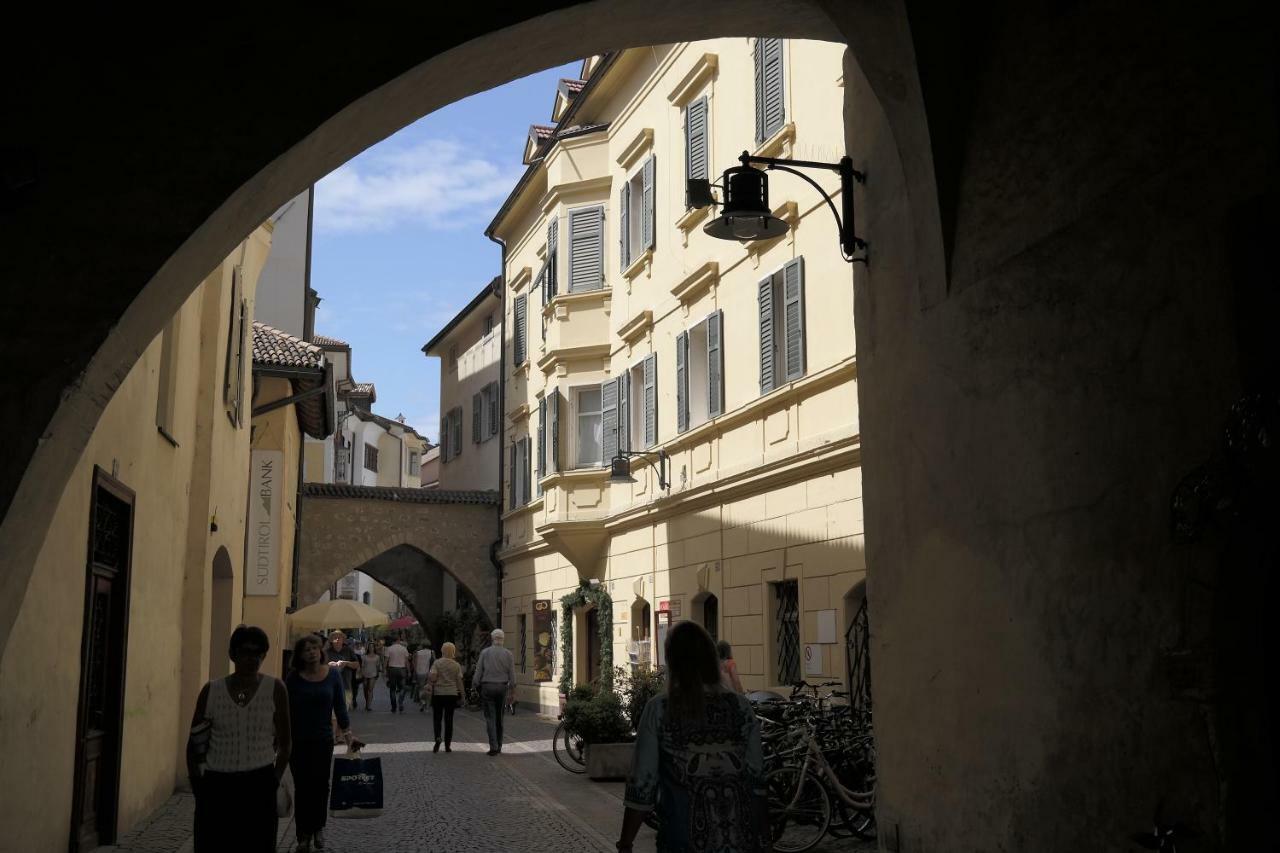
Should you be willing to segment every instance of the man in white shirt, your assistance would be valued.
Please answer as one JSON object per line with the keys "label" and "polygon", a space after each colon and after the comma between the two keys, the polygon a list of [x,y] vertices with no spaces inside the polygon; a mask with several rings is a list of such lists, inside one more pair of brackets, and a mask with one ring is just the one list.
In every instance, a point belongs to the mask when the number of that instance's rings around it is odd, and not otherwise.
{"label": "man in white shirt", "polygon": [[387,682],[391,700],[392,713],[403,713],[403,694],[408,673],[409,653],[401,638],[396,638],[393,644],[386,649],[387,671]]}
{"label": "man in white shirt", "polygon": [[414,681],[415,693],[420,712],[424,710],[429,699],[429,693],[428,678],[435,656],[430,646],[424,643],[413,655],[414,669]]}

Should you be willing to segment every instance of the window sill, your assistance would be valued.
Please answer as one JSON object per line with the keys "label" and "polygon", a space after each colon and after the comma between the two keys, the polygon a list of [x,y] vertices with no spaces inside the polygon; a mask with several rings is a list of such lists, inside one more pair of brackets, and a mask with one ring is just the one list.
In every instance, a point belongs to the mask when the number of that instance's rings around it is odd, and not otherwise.
{"label": "window sill", "polygon": [[554,487],[563,483],[584,482],[588,483],[600,480],[606,480],[610,473],[610,469],[603,466],[590,468],[577,468],[548,474],[539,481],[545,492],[548,487]]}
{"label": "window sill", "polygon": [[753,155],[761,157],[775,157],[788,156],[796,138],[796,127],[794,121],[786,123],[754,150]]}
{"label": "window sill", "polygon": [[711,205],[706,207],[689,209],[676,220],[675,224],[682,235],[683,246],[687,248],[689,236],[697,225],[704,221],[710,215]]}
{"label": "window sill", "polygon": [[516,517],[522,514],[538,510],[543,507],[544,496],[539,496],[529,502],[508,510],[500,517],[504,521]]}
{"label": "window sill", "polygon": [[643,252],[624,269],[622,274],[629,284],[643,272],[648,276],[651,270],[654,253],[653,248],[648,248]]}

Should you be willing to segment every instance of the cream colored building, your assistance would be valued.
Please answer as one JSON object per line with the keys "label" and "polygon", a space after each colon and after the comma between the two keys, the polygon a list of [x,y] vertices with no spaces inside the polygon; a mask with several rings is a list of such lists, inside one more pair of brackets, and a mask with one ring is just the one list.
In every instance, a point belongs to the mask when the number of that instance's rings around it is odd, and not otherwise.
{"label": "cream colored building", "polygon": [[[520,701],[553,708],[565,659],[557,642],[551,682],[533,681],[533,602],[549,599],[558,620],[561,596],[594,580],[612,596],[612,661],[661,661],[661,639],[669,623],[692,618],[732,645],[747,688],[847,678],[845,635],[863,599],[864,559],[852,292],[833,217],[814,189],[796,177],[772,174],[771,208],[792,226],[780,239],[742,244],[713,239],[701,232],[709,214],[686,206],[685,177],[719,178],[745,148],[757,154],[834,162],[843,154],[842,46],[836,44],[731,38],[623,51],[584,62],[585,83],[568,80],[556,95],[555,127],[534,127],[525,148],[526,172],[488,230],[505,244],[505,345],[506,349],[503,625],[521,668]],[[589,680],[606,658],[593,635],[604,615],[579,607],[573,614],[573,679]],[[619,449],[669,454],[668,489],[660,488],[654,455],[631,460],[632,484],[610,483],[608,461]],[[829,192],[838,192],[837,177],[814,175]]]}
{"label": "cream colored building", "polygon": [[[194,701],[203,682],[228,672],[227,640],[233,626],[244,620],[265,625],[273,639],[266,669],[278,673],[282,620],[291,589],[292,511],[297,486],[298,430],[292,405],[255,418],[254,407],[291,392],[288,378],[251,382],[255,337],[252,327],[257,281],[272,245],[270,224],[257,228],[198,286],[123,379],[103,412],[65,490],[35,567],[13,634],[0,665],[0,755],[2,849],[33,851],[89,849],[129,830],[185,782],[184,749]],[[280,449],[286,461],[280,482],[272,484],[282,514],[271,521],[275,548],[267,565],[250,557],[246,535],[251,449]],[[276,575],[272,596],[253,596],[259,575],[249,564]]]}
{"label": "cream colored building", "polygon": [[484,286],[468,304],[422,348],[425,355],[440,359],[440,421],[438,487],[443,489],[494,490],[498,489],[501,422],[500,403],[501,317],[500,280],[495,279]]}

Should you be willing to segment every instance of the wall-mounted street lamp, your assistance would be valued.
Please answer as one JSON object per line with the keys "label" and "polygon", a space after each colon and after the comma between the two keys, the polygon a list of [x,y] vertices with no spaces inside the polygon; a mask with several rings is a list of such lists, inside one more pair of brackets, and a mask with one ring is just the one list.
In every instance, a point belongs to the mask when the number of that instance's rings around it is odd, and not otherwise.
{"label": "wall-mounted street lamp", "polygon": [[629,457],[638,456],[645,458],[656,458],[658,462],[658,479],[660,488],[666,491],[670,491],[670,483],[667,477],[667,465],[670,457],[665,450],[660,449],[656,451],[635,451],[623,449],[619,449],[618,454],[611,459],[611,470],[609,482],[623,484],[636,482],[630,471]]}
{"label": "wall-mounted street lamp", "polygon": [[[743,241],[769,239],[784,235],[789,227],[788,223],[772,215],[768,200],[768,175],[751,164],[763,165],[769,170],[779,170],[795,174],[809,183],[823,196],[836,220],[843,258],[850,262],[867,262],[867,243],[856,235],[854,220],[853,182],[865,183],[866,174],[853,169],[851,158],[845,156],[837,163],[828,163],[753,156],[745,150],[738,159],[742,165],[725,170],[720,188],[723,195],[722,209],[704,228],[704,232],[719,239]],[[841,177],[841,212],[837,211],[830,195],[813,179],[801,172],[797,168],[836,171]],[[706,179],[692,179],[687,182],[689,200],[694,207],[701,208],[717,204],[711,190],[713,185]]]}

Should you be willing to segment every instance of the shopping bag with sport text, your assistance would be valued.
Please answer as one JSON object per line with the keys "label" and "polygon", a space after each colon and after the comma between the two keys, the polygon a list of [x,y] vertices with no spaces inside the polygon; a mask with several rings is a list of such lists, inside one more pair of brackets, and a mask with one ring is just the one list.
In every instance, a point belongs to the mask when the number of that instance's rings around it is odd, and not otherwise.
{"label": "shopping bag with sport text", "polygon": [[361,758],[357,753],[334,757],[330,802],[330,814],[336,818],[364,818],[381,816],[383,807],[383,778],[380,758]]}

